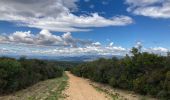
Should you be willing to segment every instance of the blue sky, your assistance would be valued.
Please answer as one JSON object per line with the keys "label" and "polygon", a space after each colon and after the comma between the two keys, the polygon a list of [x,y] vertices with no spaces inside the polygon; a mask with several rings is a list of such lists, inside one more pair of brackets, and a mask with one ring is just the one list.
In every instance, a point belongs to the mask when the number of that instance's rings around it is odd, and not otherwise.
{"label": "blue sky", "polygon": [[169,47],[170,39],[170,1],[168,0],[35,0],[31,0],[27,1],[23,0],[0,0],[0,11],[1,15],[0,20],[0,51],[1,55],[31,55],[64,56],[71,56],[92,54],[105,55],[124,55],[129,52],[130,48],[141,45],[143,46],[143,51],[151,52],[156,53],[165,53],[170,50],[170,45]]}

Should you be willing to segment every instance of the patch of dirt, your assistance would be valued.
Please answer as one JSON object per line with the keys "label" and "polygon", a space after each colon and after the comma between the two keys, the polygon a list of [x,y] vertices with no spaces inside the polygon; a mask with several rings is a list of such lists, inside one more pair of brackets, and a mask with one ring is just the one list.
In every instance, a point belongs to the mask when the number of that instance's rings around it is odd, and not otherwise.
{"label": "patch of dirt", "polygon": [[69,72],[66,72],[67,76],[69,77],[68,82],[69,80],[68,85],[68,87],[65,92],[65,93],[67,96],[66,100],[110,100],[108,96],[105,94],[98,91],[93,87],[91,86],[89,81],[85,79],[78,77],[77,77],[73,75]]}
{"label": "patch of dirt", "polygon": [[157,100],[157,99],[147,96],[140,95],[135,93],[131,91],[129,91],[118,89],[113,88],[107,85],[94,82],[91,81],[87,79],[82,78],[75,76],[69,72],[66,72],[66,75],[69,77],[68,82],[69,80],[68,85],[67,89],[66,89],[64,94],[66,95],[66,100]]}

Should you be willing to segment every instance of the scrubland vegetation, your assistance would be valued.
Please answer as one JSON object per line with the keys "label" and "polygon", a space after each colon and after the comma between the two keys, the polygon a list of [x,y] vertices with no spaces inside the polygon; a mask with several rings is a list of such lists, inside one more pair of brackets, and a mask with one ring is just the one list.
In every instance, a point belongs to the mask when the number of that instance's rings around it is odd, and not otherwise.
{"label": "scrubland vegetation", "polygon": [[55,63],[54,62],[39,60],[33,59],[29,59],[21,58],[18,60],[10,58],[2,57],[0,59],[0,95],[5,94],[17,91],[18,90],[26,88],[40,81],[53,78],[60,77],[63,75],[63,69]]}
{"label": "scrubland vegetation", "polygon": [[52,78],[54,79],[49,79],[42,81],[39,82],[33,85],[28,87],[28,88],[20,90],[10,94],[6,95],[0,96],[0,100],[61,100],[65,99],[66,96],[62,93],[64,89],[65,89],[67,85],[68,78],[64,73],[62,77]]}
{"label": "scrubland vegetation", "polygon": [[74,74],[80,77],[83,77],[88,78],[94,81],[103,83],[108,84],[111,86],[115,88],[119,88],[134,91],[141,94],[146,95],[151,95],[154,97],[166,100],[170,100],[170,54],[167,55],[169,56],[164,56],[153,54],[152,54],[145,52],[139,52],[139,49],[135,48],[134,47],[131,51],[132,56],[126,55],[124,58],[120,59],[114,57],[111,59],[106,59],[102,58],[98,60],[81,64],[76,67],[75,67],[70,71]]}

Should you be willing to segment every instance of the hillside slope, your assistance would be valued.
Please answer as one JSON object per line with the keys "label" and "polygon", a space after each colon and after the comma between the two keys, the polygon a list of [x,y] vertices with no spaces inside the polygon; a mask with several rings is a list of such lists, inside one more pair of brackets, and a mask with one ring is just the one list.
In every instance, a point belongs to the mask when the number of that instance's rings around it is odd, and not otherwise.
{"label": "hillside slope", "polygon": [[38,83],[32,86],[22,90],[9,95],[4,96],[0,96],[0,100],[58,100],[60,98],[64,98],[64,96],[62,94],[62,90],[64,90],[67,84],[67,77],[65,74],[63,77],[59,78],[51,79],[44,81]]}

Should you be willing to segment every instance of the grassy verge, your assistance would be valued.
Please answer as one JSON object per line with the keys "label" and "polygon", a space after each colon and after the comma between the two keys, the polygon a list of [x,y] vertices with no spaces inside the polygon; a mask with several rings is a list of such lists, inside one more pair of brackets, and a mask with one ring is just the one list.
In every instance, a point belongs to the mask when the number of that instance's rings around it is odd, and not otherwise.
{"label": "grassy verge", "polygon": [[17,92],[13,94],[1,97],[0,96],[0,100],[56,100],[63,99],[65,98],[63,94],[62,95],[62,91],[66,88],[67,84],[68,77],[67,77],[65,73],[64,74],[63,76],[59,78],[51,79],[44,81],[38,83],[28,88]]}
{"label": "grassy verge", "polygon": [[49,93],[50,95],[45,99],[48,100],[53,100],[64,99],[65,97],[62,93],[63,89],[64,91],[67,85],[67,82],[68,78],[66,74],[64,72],[63,78],[60,79],[60,81],[59,79],[57,83],[61,83],[56,87],[56,89],[52,87],[54,86],[49,86]]}
{"label": "grassy verge", "polygon": [[112,100],[121,100],[118,98],[118,94],[114,94],[110,93],[107,89],[104,89],[100,87],[96,86],[92,84],[91,84],[97,91],[102,92],[109,96],[109,98],[110,96]]}
{"label": "grassy verge", "polygon": [[157,100],[157,99],[146,96],[135,94],[137,95],[134,94],[130,91],[116,90],[113,89],[109,87],[102,85],[96,84],[98,83],[91,82],[90,85],[94,87],[97,91],[105,93],[105,94],[111,98],[108,99],[115,100],[133,100],[131,99],[136,100]]}

